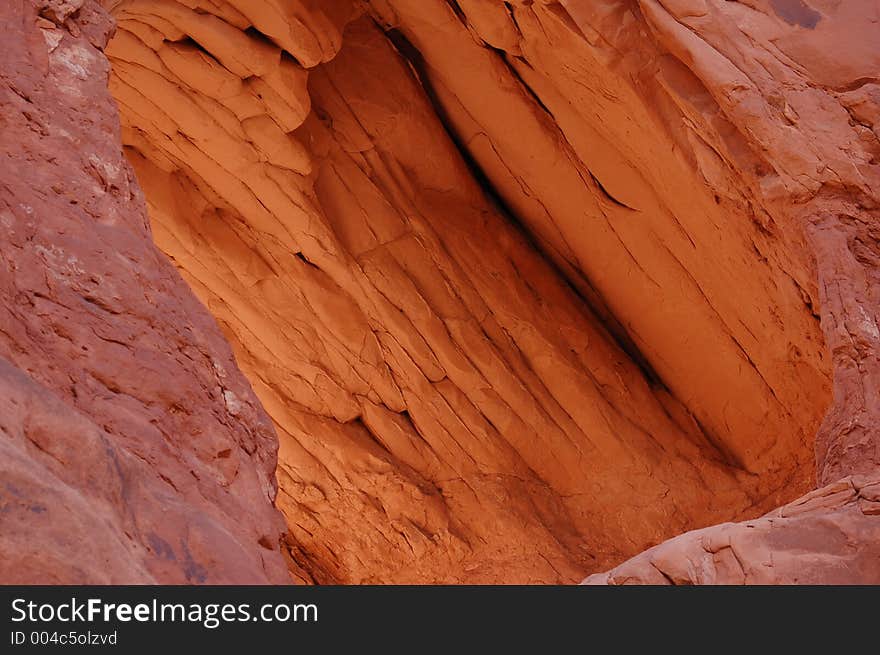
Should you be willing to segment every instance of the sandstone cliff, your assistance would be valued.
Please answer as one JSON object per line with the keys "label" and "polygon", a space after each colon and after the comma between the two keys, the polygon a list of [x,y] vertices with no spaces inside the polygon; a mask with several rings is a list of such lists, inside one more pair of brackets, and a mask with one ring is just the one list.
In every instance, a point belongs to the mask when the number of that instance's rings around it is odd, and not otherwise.
{"label": "sandstone cliff", "polygon": [[[44,93],[15,91],[1,105],[18,128],[2,138],[21,163],[2,165],[11,234],[38,197],[59,224],[46,222],[41,260],[8,264],[51,287],[10,276],[10,298],[70,290],[88,304],[11,314],[5,357],[107,432],[106,411],[130,421],[105,438],[142,458],[139,478],[160,482],[167,466],[199,480],[168,482],[183,507],[219,509],[251,563],[264,559],[267,579],[277,580],[277,527],[270,509],[274,436],[214,328],[148,242],[150,234],[216,320],[278,434],[277,505],[288,523],[283,549],[293,579],[310,582],[573,582],[684,531],[725,521],[748,520],[679,538],[592,582],[880,581],[876,557],[852,549],[875,533],[879,389],[878,121],[880,16],[873,0],[637,0],[104,0],[118,27],[106,51],[125,152],[145,193],[152,233],[141,222],[138,187],[120,159],[111,101],[102,87],[104,14],[91,0],[19,0],[6,13],[30,48],[3,56],[4,81],[24,79]],[[107,305],[112,310],[100,352],[72,356]],[[106,223],[125,226],[126,243],[93,231]],[[96,368],[103,369],[101,390],[76,385]],[[53,128],[90,147],[59,148]],[[153,506],[122,502],[109,505],[149,516]],[[790,558],[783,567],[764,567],[768,553]],[[72,256],[90,264],[52,274]],[[786,506],[817,484],[831,486]],[[41,130],[30,127],[34,113],[45,113]],[[185,532],[193,516],[167,524]],[[36,348],[21,342],[49,332]]]}

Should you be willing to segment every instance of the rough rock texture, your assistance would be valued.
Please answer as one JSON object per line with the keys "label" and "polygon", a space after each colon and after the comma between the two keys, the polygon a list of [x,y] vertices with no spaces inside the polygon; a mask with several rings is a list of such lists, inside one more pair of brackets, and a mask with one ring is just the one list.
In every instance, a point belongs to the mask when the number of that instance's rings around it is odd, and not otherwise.
{"label": "rough rock texture", "polygon": [[651,584],[670,585],[719,584],[731,585],[754,584],[880,584],[880,478],[848,477],[819,489],[758,519],[741,523],[727,523],[687,533],[646,551],[606,573],[589,576],[583,584]]}
{"label": "rough rock texture", "polygon": [[112,19],[95,2],[79,0],[4,0],[0,5],[0,30],[4,42],[0,57],[0,583],[280,583],[289,579],[279,545],[284,522],[273,507],[276,443],[273,430],[216,325],[169,262],[153,245],[142,195],[121,151],[117,111],[106,87],[110,66],[101,51],[112,31]]}
{"label": "rough rock texture", "polygon": [[[566,582],[691,526],[771,507],[809,483],[807,442],[819,419],[826,390],[817,326],[791,279],[770,263],[755,273],[752,241],[731,244],[733,266],[722,275],[703,267],[726,290],[738,280],[753,297],[718,300],[742,305],[733,336],[668,248],[694,249],[669,210],[644,203],[671,241],[635,236],[646,252],[626,255],[627,246],[607,225],[610,215],[629,222],[633,211],[609,200],[575,151],[507,67],[496,68],[496,54],[478,44],[445,3],[415,2],[409,10],[440,51],[471,57],[478,76],[458,90],[462,100],[486,108],[484,135],[439,120],[445,103],[423,75],[430,46],[344,1],[291,11],[317,38],[260,32],[276,24],[260,12],[276,5],[247,1],[213,4],[131,0],[112,6],[120,28],[108,52],[114,68],[111,88],[121,107],[124,141],[146,192],[157,239],[222,325],[281,437],[279,506],[288,518],[292,559],[299,578],[321,582]],[[615,314],[667,344],[663,360],[690,362],[682,389],[631,342],[622,347],[605,328],[610,308],[594,307],[584,273],[577,272],[576,287],[512,225],[507,206],[541,208],[544,202],[554,214],[533,217],[583,239],[577,220],[606,231],[607,240],[586,239],[606,250],[603,298],[612,299],[616,288],[631,313]],[[713,374],[726,380],[725,398],[718,398],[719,384],[691,399],[707,370],[700,356],[680,358],[675,351],[709,330],[716,335],[690,347],[726,349]],[[777,392],[754,369],[736,341],[763,331],[762,318],[776,341],[754,342],[754,359],[774,357]],[[484,161],[475,145],[501,138],[497,148],[515,169],[534,156],[519,182]],[[494,204],[477,183],[454,140],[475,143],[474,158],[496,194]],[[750,442],[726,426],[754,410]],[[705,402],[721,406],[744,406],[709,425]],[[776,427],[779,440],[754,430],[759,418]],[[667,319],[693,302],[700,318]],[[536,188],[536,200],[518,198],[512,188]],[[457,80],[461,61],[438,62]],[[502,105],[522,124],[496,120]],[[669,284],[669,302],[646,302]],[[797,347],[785,333],[785,321],[796,324]],[[792,346],[804,353],[802,362],[787,363]]]}
{"label": "rough rock texture", "polygon": [[[587,583],[880,583],[880,552],[877,548],[878,518],[876,485],[880,466],[880,327],[880,233],[878,229],[880,101],[880,7],[874,2],[732,2],[725,8],[734,24],[723,22],[724,15],[714,3],[642,3],[647,24],[665,45],[691,66],[753,152],[758,152],[775,172],[753,180],[760,197],[785,231],[806,236],[806,249],[814,257],[819,285],[818,307],[833,362],[834,398],[816,439],[817,482],[823,487],[759,520],[691,532],[654,548],[607,573],[590,577]],[[749,180],[748,170],[739,169],[744,180]]]}
{"label": "rough rock texture", "polygon": [[219,321],[280,434],[279,506],[288,519],[291,566],[297,578],[320,582],[552,582],[576,580],[687,528],[760,514],[807,491],[814,482],[813,441],[831,399],[831,371],[834,364],[834,404],[819,432],[819,482],[876,470],[877,388],[876,270],[877,92],[876,3],[691,0],[600,1],[400,0],[111,0],[120,29],[108,50],[128,153],[147,195],[156,239]]}
{"label": "rough rock texture", "polygon": [[[284,551],[292,576],[306,582],[569,582],[609,567],[684,530],[725,521],[749,520],[684,535],[593,581],[868,581],[876,578],[874,488],[880,462],[878,175],[879,7],[871,0],[103,0],[119,27],[107,49],[126,153],[146,194],[153,236],[218,322],[279,435],[278,505],[288,522]],[[245,412],[221,434],[239,444],[265,434],[254,453],[264,476],[271,466],[271,439],[241,379],[208,400],[167,413],[146,402],[158,424]],[[55,87],[80,84],[84,62],[55,50],[85,37],[94,6],[73,0],[55,0],[43,15],[69,26],[64,34],[41,22],[44,48],[71,71]],[[95,191],[74,196],[98,225],[118,219],[118,196],[133,188],[94,163]],[[107,367],[101,380],[139,398],[169,376],[138,370],[136,382],[124,372],[155,356],[82,364]],[[230,494],[200,478],[208,506],[252,503],[250,488]],[[139,246],[156,259],[140,275],[179,283],[145,243],[138,224]],[[263,497],[236,530],[272,523]],[[172,361],[182,353],[176,331],[154,342]],[[212,391],[210,368],[174,380]],[[113,307],[104,281],[79,295]],[[817,483],[824,488],[761,519],[750,520],[807,492]],[[259,542],[272,549],[277,528],[260,530]],[[211,446],[197,458],[207,468],[221,452]],[[223,348],[200,322],[199,341]],[[36,334],[52,323],[30,314]],[[171,320],[151,329],[178,329],[187,321]],[[55,226],[56,238],[84,238]],[[86,120],[67,106],[66,122]],[[118,161],[115,138],[103,146]],[[53,148],[68,158],[85,151]]]}

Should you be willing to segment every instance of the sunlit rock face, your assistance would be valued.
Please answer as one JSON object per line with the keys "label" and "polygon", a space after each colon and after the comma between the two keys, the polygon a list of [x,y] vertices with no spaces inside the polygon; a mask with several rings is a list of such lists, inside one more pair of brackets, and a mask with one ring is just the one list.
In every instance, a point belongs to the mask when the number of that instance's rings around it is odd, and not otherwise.
{"label": "sunlit rock face", "polygon": [[125,150],[147,199],[153,237],[218,322],[279,436],[278,505],[288,521],[285,551],[293,578],[310,582],[572,582],[688,529],[761,515],[820,484],[876,469],[878,412],[877,316],[878,70],[876,3],[772,0],[513,1],[487,0],[111,0],[105,4],[119,24],[107,51]]}

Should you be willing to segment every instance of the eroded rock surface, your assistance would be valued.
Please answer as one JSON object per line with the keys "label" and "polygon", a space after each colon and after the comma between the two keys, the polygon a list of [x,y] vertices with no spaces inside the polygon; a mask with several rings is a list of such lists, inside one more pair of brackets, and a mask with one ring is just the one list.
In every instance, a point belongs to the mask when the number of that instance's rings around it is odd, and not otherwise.
{"label": "eroded rock surface", "polygon": [[76,0],[11,0],[0,4],[0,32],[5,42],[0,55],[0,555],[0,580],[4,583],[280,583],[290,580],[278,545],[285,526],[273,504],[276,443],[273,430],[216,325],[169,262],[153,245],[142,194],[121,151],[117,110],[106,88],[110,65],[101,51],[112,31],[112,19],[95,2]]}
{"label": "eroded rock surface", "polygon": [[[818,309],[833,362],[834,398],[816,439],[817,480],[821,488],[759,520],[719,526],[682,535],[640,555],[605,574],[589,577],[587,583],[654,583],[875,584],[880,582],[876,481],[880,464],[880,330],[878,324],[880,265],[878,131],[880,9],[875,2],[795,2],[689,3],[641,2],[647,27],[699,76],[743,141],[772,167],[773,174],[756,178],[760,199],[773,210],[784,230],[805,235],[804,249],[814,257],[819,284]],[[749,169],[739,168],[743,180],[750,180]]]}
{"label": "eroded rock surface", "polygon": [[722,585],[833,584],[880,584],[880,479],[857,476],[846,478],[816,490],[758,519],[739,523],[726,523],[687,533],[648,550],[606,573],[591,575],[583,584]]}
{"label": "eroded rock surface", "polygon": [[[107,51],[126,153],[146,194],[153,237],[218,322],[279,436],[277,505],[288,522],[283,552],[294,578],[309,582],[572,582],[694,527],[732,521],[649,551],[601,581],[868,581],[874,574],[857,546],[876,531],[870,488],[878,473],[878,322],[878,7],[870,0],[747,0],[103,0],[119,26]],[[89,312],[134,313],[126,338],[99,333],[129,349],[133,334],[158,352],[81,358],[45,350],[9,361],[87,417],[108,411],[157,428],[124,447],[143,456],[155,475],[185,455],[197,480],[168,482],[187,503],[196,487],[208,511],[236,517],[254,502],[253,515],[230,529],[251,563],[266,557],[267,577],[277,579],[276,524],[265,500],[272,496],[272,432],[218,336],[161,257],[146,245],[146,226],[125,223],[138,189],[121,163],[110,113],[84,118],[87,99],[73,98],[56,125],[106,135],[90,168],[93,183],[49,179],[41,202],[75,205],[101,227],[82,247],[105,254],[104,231],[125,224],[136,255],[126,270],[138,284],[102,273],[111,256],[59,273],[82,229],[48,224],[41,261],[48,286],[85,297]],[[80,71],[108,65],[94,48],[68,53],[73,44],[103,44],[100,11],[77,0],[46,0],[26,57],[10,54],[4,68],[45,66],[56,96],[80,89],[101,98],[103,78]],[[58,148],[48,119],[20,140],[85,163],[85,149]],[[79,361],[109,392],[81,393],[58,381]],[[92,320],[69,316],[51,342],[76,350]],[[58,322],[32,311],[10,323],[32,340]],[[809,491],[817,483],[824,488],[797,505],[815,509],[752,519]],[[150,440],[197,426],[211,438]],[[103,419],[97,426],[115,444],[126,431]],[[38,183],[11,177],[10,188],[33,195]],[[50,153],[30,163],[51,176]],[[10,388],[30,393],[13,368]],[[760,569],[774,551],[785,563]],[[187,401],[168,404],[169,388]],[[51,76],[55,60],[70,74]],[[5,104],[28,103],[29,91]]]}
{"label": "eroded rock surface", "polygon": [[834,360],[835,404],[820,433],[820,449],[849,454],[821,459],[820,483],[872,469],[876,362],[872,274],[876,187],[876,23],[857,19],[877,9],[870,3],[786,3],[437,0],[315,1],[115,0],[108,4],[120,26],[109,52],[128,154],[146,191],[157,240],[219,321],[280,434],[279,505],[287,518],[293,571],[300,579],[322,582],[552,582],[576,580],[692,526],[756,516],[809,490],[814,483],[813,441],[831,399],[831,364],[818,320],[821,312]]}

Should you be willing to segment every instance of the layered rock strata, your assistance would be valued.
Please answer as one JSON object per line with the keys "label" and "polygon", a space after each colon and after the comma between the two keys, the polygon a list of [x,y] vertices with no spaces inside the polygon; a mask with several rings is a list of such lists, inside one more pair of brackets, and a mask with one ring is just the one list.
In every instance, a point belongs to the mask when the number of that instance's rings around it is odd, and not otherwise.
{"label": "layered rock strata", "polygon": [[[866,33],[841,44],[833,59],[819,57],[823,43],[836,42],[861,9],[828,3],[808,12],[786,2],[524,2],[413,0],[302,2],[127,0],[109,3],[120,28],[109,50],[127,150],[146,192],[157,240],[219,321],[280,434],[279,504],[290,525],[288,544],[296,577],[316,582],[569,582],[690,527],[762,514],[812,487],[814,437],[829,403],[831,366],[817,317],[831,308],[826,281],[817,287],[815,254],[844,210],[863,221],[876,179],[871,112],[876,58]],[[819,442],[842,450],[837,434],[835,408]],[[822,483],[841,476],[822,470]]]}
{"label": "layered rock strata", "polygon": [[[59,580],[284,581],[282,555],[294,580],[306,582],[571,582],[649,550],[590,583],[847,582],[880,580],[873,549],[880,418],[878,188],[879,17],[876,2],[818,0],[103,0],[119,27],[102,55],[111,24],[93,0],[15,0],[3,17],[21,47],[4,54],[3,218],[6,302],[2,330],[11,474],[27,478],[4,501],[23,530],[10,544],[22,580],[55,570]],[[98,534],[108,553],[77,545],[69,562],[50,566],[65,535]],[[109,58],[125,153],[138,183],[120,156],[115,114],[104,88]],[[149,243],[151,236],[215,319],[235,356],[169,264]],[[24,540],[32,522],[53,547],[33,556]],[[277,505],[286,520],[286,535],[273,508],[276,439],[261,404],[278,434]],[[144,189],[151,227],[145,224],[138,184]],[[683,531],[723,523],[659,544]],[[99,558],[117,563],[98,574]]]}

